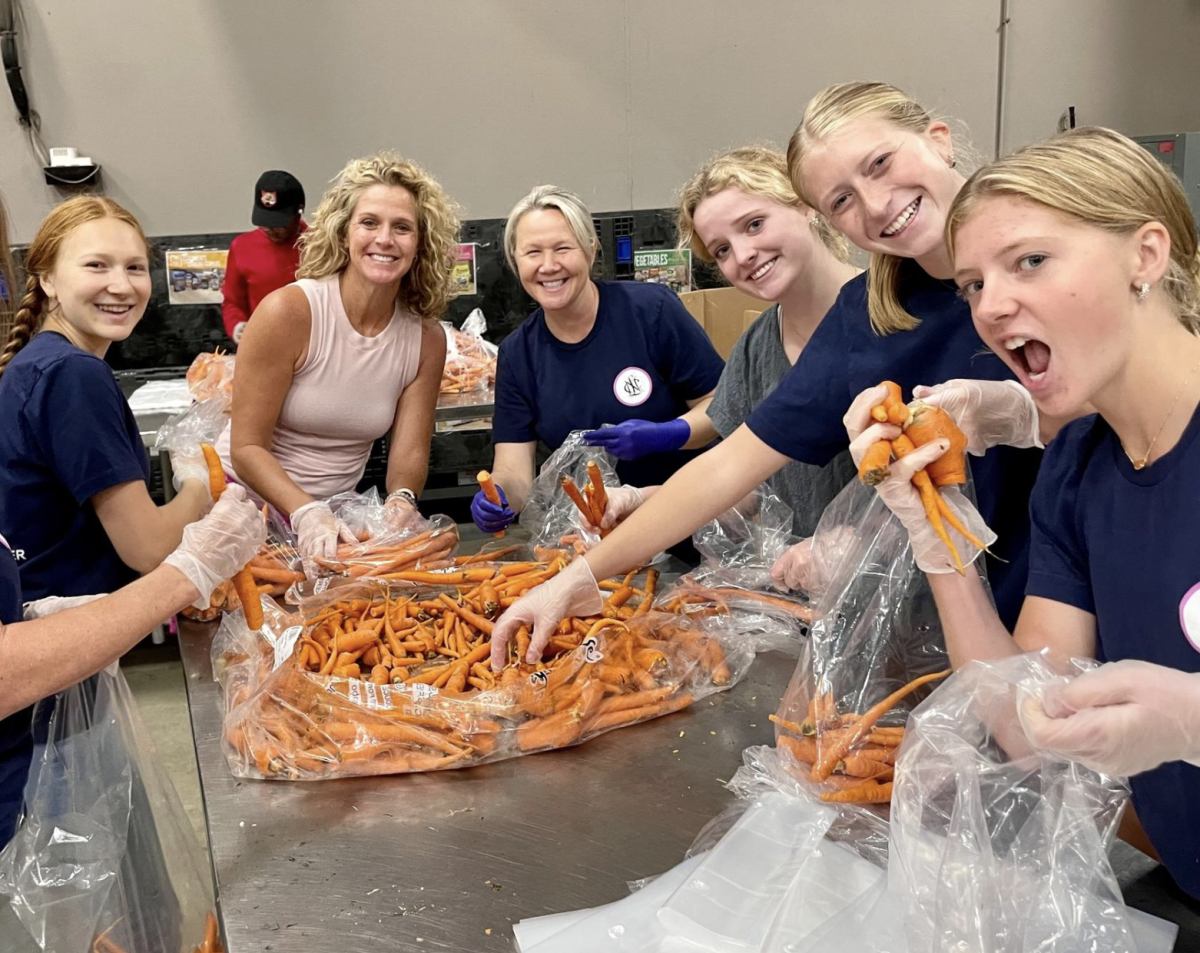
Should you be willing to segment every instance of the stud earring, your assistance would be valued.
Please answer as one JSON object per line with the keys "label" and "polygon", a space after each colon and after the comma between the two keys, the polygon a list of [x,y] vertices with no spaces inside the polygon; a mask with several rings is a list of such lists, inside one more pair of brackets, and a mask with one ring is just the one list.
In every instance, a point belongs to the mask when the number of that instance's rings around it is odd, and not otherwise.
{"label": "stud earring", "polygon": [[955,157],[952,155],[948,161],[949,168],[954,169],[957,164]]}
{"label": "stud earring", "polygon": [[1136,297],[1139,302],[1145,301],[1149,294],[1150,290],[1150,284],[1146,282],[1142,282],[1137,289],[1136,293]]}

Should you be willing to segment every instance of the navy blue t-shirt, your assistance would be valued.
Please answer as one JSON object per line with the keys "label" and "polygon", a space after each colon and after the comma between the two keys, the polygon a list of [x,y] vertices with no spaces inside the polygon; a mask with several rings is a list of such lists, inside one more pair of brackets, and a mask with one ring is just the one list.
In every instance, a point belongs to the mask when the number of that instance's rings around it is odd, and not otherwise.
{"label": "navy blue t-shirt", "polygon": [[[1099,658],[1106,661],[1137,659],[1192,673],[1200,672],[1200,484],[1195,476],[1200,463],[1200,414],[1197,410],[1177,446],[1146,469],[1136,471],[1126,457],[1113,430],[1098,415],[1070,423],[1048,447],[1031,505],[1032,533],[1028,594],[1070,605],[1096,616]],[[1136,814],[1173,877],[1190,894],[1200,900],[1200,768],[1178,761],[1130,778]]]}
{"label": "navy blue t-shirt", "polygon": [[95,494],[125,482],[150,479],[149,461],[134,416],[106,362],[80,349],[55,332],[41,332],[15,356],[0,378],[0,515],[0,521],[17,560],[25,600],[31,601],[51,595],[66,596],[112,592],[137,576],[120,559],[89,501]]}
{"label": "navy blue t-shirt", "polygon": [[[700,326],[669,288],[652,284],[598,281],[599,305],[594,327],[582,341],[571,344],[558,340],[547,327],[543,311],[539,308],[499,345],[492,437],[496,443],[525,443],[539,439],[554,451],[573,430],[591,429],[636,418],[663,423],[688,411],[687,401],[701,398],[716,387],[725,365]],[[696,452],[651,454],[637,460],[618,462],[617,473],[623,482],[637,486],[662,484]]]}
{"label": "navy blue t-shirt", "polygon": [[[0,849],[12,839],[21,806],[32,750],[31,720],[32,708],[27,708],[0,720]],[[22,598],[19,574],[7,541],[0,535],[0,626],[22,621]]]}
{"label": "navy blue t-shirt", "polygon": [[[912,261],[904,263],[899,298],[906,311],[922,321],[916,329],[880,336],[871,327],[867,307],[866,272],[848,282],[781,384],[746,419],[750,430],[776,451],[807,464],[824,466],[849,444],[842,419],[854,398],[862,391],[888,379],[897,383],[907,397],[918,384],[932,385],[956,378],[991,380],[1016,379],[1003,361],[985,346],[975,330],[968,305],[958,295],[953,282],[933,279]],[[980,513],[999,538],[992,550],[1007,563],[987,557],[987,571],[1000,615],[1010,630],[1015,626],[1023,599],[1028,567],[1029,523],[1028,504],[1043,452],[996,446],[982,457],[969,457]]]}

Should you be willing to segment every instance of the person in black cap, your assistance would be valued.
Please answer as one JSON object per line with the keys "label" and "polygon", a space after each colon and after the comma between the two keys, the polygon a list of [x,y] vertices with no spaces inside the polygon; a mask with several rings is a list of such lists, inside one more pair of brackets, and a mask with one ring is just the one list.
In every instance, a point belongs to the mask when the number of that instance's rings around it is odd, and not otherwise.
{"label": "person in black cap", "polygon": [[305,204],[305,194],[302,184],[288,172],[274,170],[262,173],[255,187],[252,221],[258,228],[235,238],[230,246],[223,288],[222,316],[226,332],[235,343],[239,342],[247,322],[262,299],[272,292],[294,281],[300,255],[297,240],[305,229],[302,215]]}

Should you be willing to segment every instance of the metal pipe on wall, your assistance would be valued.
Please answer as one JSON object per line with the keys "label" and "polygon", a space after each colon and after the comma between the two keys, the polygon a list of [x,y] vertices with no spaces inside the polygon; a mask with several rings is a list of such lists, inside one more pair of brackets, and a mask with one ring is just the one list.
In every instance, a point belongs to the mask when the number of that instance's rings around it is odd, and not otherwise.
{"label": "metal pipe on wall", "polygon": [[1000,158],[1003,144],[1005,112],[1008,34],[1011,18],[1009,14],[1010,8],[1010,0],[1001,0],[999,25],[996,111],[994,158]]}

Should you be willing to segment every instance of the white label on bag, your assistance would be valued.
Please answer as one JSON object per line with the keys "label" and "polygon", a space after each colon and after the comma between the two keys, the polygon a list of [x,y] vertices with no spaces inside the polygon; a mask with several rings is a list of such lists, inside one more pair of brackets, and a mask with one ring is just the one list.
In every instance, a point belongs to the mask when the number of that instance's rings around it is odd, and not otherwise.
{"label": "white label on bag", "polygon": [[437,696],[439,691],[436,687],[422,683],[416,683],[411,685],[406,685],[402,687],[396,686],[394,690],[398,691],[402,691],[410,695],[413,699],[417,700],[429,698]]}
{"label": "white label on bag", "polygon": [[348,686],[348,696],[351,702],[361,706],[363,702],[362,682],[358,679],[350,679]]}
{"label": "white label on bag", "polygon": [[331,577],[320,577],[314,584],[313,590],[315,594],[323,593],[329,586]]}
{"label": "white label on bag", "polygon": [[295,644],[302,631],[302,627],[297,624],[284,630],[275,641],[274,648],[274,661],[273,670],[277,670],[293,653]]}
{"label": "white label on bag", "polygon": [[594,664],[602,661],[605,656],[599,649],[598,639],[594,636],[586,639],[581,643],[581,647],[584,651],[585,662]]}
{"label": "white label on bag", "polygon": [[538,671],[530,674],[530,684],[536,687],[545,687],[548,683],[548,673],[544,671]]}

